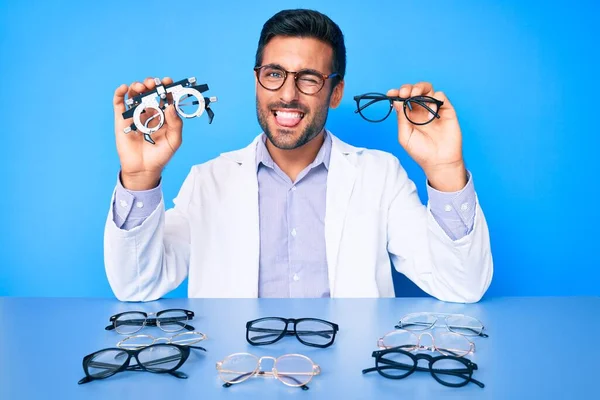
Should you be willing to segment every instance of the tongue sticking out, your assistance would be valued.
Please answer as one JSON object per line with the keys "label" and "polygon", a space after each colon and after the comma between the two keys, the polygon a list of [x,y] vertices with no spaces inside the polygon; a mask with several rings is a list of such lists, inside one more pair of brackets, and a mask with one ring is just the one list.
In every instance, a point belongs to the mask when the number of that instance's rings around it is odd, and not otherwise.
{"label": "tongue sticking out", "polygon": [[275,117],[278,124],[285,127],[293,127],[299,124],[303,117],[303,114],[296,112],[291,112],[275,111]]}

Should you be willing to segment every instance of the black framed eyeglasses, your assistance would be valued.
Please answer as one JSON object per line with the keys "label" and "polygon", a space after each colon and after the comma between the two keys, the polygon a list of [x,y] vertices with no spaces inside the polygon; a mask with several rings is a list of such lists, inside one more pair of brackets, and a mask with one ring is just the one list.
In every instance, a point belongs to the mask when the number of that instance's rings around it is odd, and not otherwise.
{"label": "black framed eyeglasses", "polygon": [[[167,309],[154,313],[148,313],[140,311],[130,311],[112,315],[109,320],[111,324],[105,327],[105,330],[115,330],[119,333],[128,335],[139,331],[146,326],[155,326],[166,332],[176,332],[185,329],[192,332],[196,328],[186,323],[194,317],[194,312],[183,309]],[[150,318],[152,316],[156,317]]]}
{"label": "black framed eyeglasses", "polygon": [[355,113],[359,113],[361,117],[370,122],[380,122],[386,119],[390,114],[393,108],[393,101],[403,102],[403,110],[406,117],[413,125],[426,125],[436,118],[440,118],[438,112],[444,102],[429,96],[415,96],[406,98],[400,97],[390,96],[380,93],[372,92],[354,96],[357,106]]}
{"label": "black framed eyeglasses", "polygon": [[[247,322],[246,325],[246,340],[252,345],[266,345],[274,343],[280,340],[285,336],[296,336],[299,341],[308,346],[323,348],[331,346],[335,339],[336,333],[340,330],[337,324],[324,320],[312,318],[288,319],[277,317],[266,317]],[[291,329],[289,324],[293,324]]]}
{"label": "black framed eyeglasses", "polygon": [[[393,348],[384,350],[375,351],[371,354],[375,359],[375,367],[364,369],[363,374],[376,371],[381,375],[389,379],[402,379],[407,377],[416,371],[421,371],[430,372],[433,378],[441,384],[450,387],[462,387],[472,382],[484,389],[485,384],[472,378],[473,371],[478,369],[476,364],[465,358],[445,355],[434,357],[428,354],[413,354],[402,349],[403,346]],[[428,367],[426,368],[417,366],[420,359],[428,360]]]}
{"label": "black framed eyeglasses", "polygon": [[303,69],[299,71],[287,71],[278,65],[272,64],[254,67],[259,84],[264,88],[271,91],[279,90],[284,84],[288,76],[293,73],[295,84],[299,91],[307,95],[313,95],[317,93],[324,87],[325,81],[339,76],[338,72],[327,75],[313,69]]}
{"label": "black framed eyeglasses", "polygon": [[[159,344],[153,344],[142,348],[136,349],[106,348],[88,355],[83,358],[83,369],[86,376],[79,381],[78,384],[84,384],[96,380],[104,379],[123,371],[147,371],[153,373],[168,373],[180,379],[187,379],[187,374],[176,370],[181,367],[189,357],[191,348],[206,351],[203,347],[197,346],[186,346],[175,344],[169,344],[161,343]],[[135,359],[137,364],[131,365],[131,359]]]}

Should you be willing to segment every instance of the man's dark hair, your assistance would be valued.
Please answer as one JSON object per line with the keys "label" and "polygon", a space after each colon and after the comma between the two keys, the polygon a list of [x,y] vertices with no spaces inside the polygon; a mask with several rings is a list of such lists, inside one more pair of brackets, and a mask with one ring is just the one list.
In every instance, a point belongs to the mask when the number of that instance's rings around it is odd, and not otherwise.
{"label": "man's dark hair", "polygon": [[[346,51],[343,34],[338,25],[325,15],[314,10],[300,9],[294,9],[280,11],[272,17],[264,24],[260,35],[255,62],[255,66],[261,66],[264,48],[270,40],[277,36],[297,37],[306,38],[314,38],[322,41],[330,45],[333,50],[332,72],[338,72],[341,81],[344,78],[346,66]],[[340,82],[337,79],[335,83]]]}

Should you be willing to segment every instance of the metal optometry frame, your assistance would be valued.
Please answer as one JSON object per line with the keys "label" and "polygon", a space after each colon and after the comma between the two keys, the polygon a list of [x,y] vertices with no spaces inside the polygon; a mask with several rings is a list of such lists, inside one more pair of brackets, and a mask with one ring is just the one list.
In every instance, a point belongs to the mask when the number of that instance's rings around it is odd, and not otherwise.
{"label": "metal optometry frame", "polygon": [[[179,116],[187,119],[201,116],[205,110],[208,115],[210,125],[214,117],[214,113],[209,105],[217,101],[217,97],[203,97],[201,93],[208,92],[209,88],[207,84],[202,84],[196,85],[196,79],[192,77],[164,86],[158,78],[154,78],[156,86],[154,90],[134,97],[126,100],[127,110],[122,114],[124,119],[133,118],[133,123],[124,129],[124,133],[128,133],[132,131],[139,131],[144,134],[144,139],[153,145],[155,143],[151,136],[154,132],[159,130],[164,124],[164,110],[168,104],[167,94],[172,94],[172,101]],[[182,109],[183,101],[191,97],[196,98],[190,104],[198,107],[193,112],[187,113]],[[153,109],[156,113],[150,117],[143,124],[140,117],[148,109]],[[150,122],[158,117],[158,123],[154,122],[150,127]]]}

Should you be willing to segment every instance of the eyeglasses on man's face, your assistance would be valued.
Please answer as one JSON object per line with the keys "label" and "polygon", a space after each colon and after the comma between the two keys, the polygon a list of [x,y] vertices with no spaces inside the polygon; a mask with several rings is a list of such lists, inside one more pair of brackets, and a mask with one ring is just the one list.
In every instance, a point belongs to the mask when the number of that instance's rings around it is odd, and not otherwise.
{"label": "eyeglasses on man's face", "polygon": [[444,102],[429,96],[416,96],[405,98],[394,96],[390,96],[380,93],[372,92],[354,96],[357,106],[355,113],[359,113],[361,117],[370,122],[380,122],[386,119],[390,114],[393,108],[393,102],[403,102],[403,110],[408,121],[415,125],[425,125],[431,122],[436,118],[440,118],[438,112]]}
{"label": "eyeglasses on man's face", "polygon": [[259,84],[264,88],[270,91],[275,91],[280,89],[285,83],[289,75],[293,75],[295,84],[298,90],[304,94],[309,95],[315,95],[323,88],[327,79],[331,79],[340,76],[335,72],[328,75],[318,71],[310,69],[303,69],[299,71],[288,71],[276,64],[268,64],[261,66],[254,67]]}

